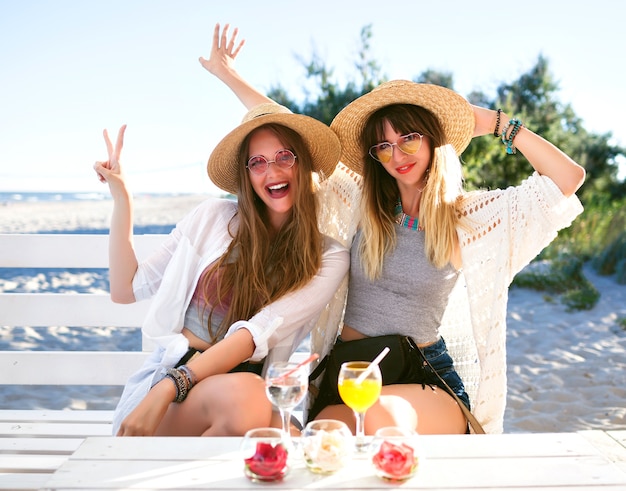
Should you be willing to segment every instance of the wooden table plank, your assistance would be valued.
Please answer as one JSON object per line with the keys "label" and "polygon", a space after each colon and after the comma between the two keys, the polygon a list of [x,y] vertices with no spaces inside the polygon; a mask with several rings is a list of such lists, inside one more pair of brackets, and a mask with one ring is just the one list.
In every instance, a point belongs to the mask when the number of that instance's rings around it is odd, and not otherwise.
{"label": "wooden table plank", "polygon": [[[464,458],[469,456],[486,458],[493,457],[523,457],[530,456],[537,457],[568,456],[572,455],[585,456],[598,455],[598,450],[587,438],[575,433],[561,433],[557,434],[508,434],[504,440],[502,435],[480,435],[462,436],[454,435],[420,436],[422,446],[429,457],[444,458]],[[114,437],[92,437],[86,439],[73,455],[74,459],[91,459],[97,456],[98,459],[125,460],[188,460],[218,457],[228,461],[238,449],[240,439],[235,438],[212,438],[210,445],[204,438],[193,438],[149,437],[149,445],[141,438],[134,438],[130,441]]]}
{"label": "wooden table plank", "polygon": [[23,455],[2,455],[0,459],[0,472],[35,472],[52,473],[58,469],[68,460],[68,456],[58,455],[33,455],[25,454]]}
{"label": "wooden table plank", "polygon": [[[626,475],[605,459],[591,457],[562,457],[513,459],[509,458],[495,459],[470,458],[464,459],[426,459],[415,477],[402,485],[403,489],[507,489],[523,487],[549,486],[553,488],[568,487],[583,489],[587,486],[626,485]],[[122,488],[143,489],[216,489],[231,490],[256,488],[243,475],[243,463],[239,460],[218,461],[209,459],[192,461],[150,460],[117,461],[79,460],[68,460],[52,477],[46,484],[46,489],[118,489]],[[314,475],[304,468],[302,463],[295,465],[283,482],[271,485],[279,489],[387,489],[389,485],[375,477],[367,460],[354,460],[350,466],[333,475],[327,476]]]}
{"label": "wooden table plank", "polygon": [[44,489],[46,482],[50,479],[50,474],[36,473],[4,473],[0,472],[0,489],[13,491],[38,490]]}
{"label": "wooden table plank", "polygon": [[[609,490],[626,489],[626,474],[581,434],[535,434],[428,436],[421,437],[425,455],[417,475],[402,485],[404,489],[437,490],[517,490]],[[238,453],[240,438],[109,438],[95,437],[86,439],[76,452],[60,467],[46,484],[46,489],[201,489],[234,490],[260,488],[244,478],[241,458]],[[310,473],[299,458],[292,460],[292,469],[283,482],[271,484],[275,489],[322,489],[337,490],[360,489],[389,489],[390,485],[375,477],[368,458],[358,457],[348,467],[333,475],[321,476]]]}

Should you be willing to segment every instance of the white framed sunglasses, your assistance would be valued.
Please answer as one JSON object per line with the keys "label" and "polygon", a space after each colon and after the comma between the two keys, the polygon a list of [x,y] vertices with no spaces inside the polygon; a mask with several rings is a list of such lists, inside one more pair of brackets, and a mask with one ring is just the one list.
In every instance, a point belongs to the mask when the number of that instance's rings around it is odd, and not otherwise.
{"label": "white framed sunglasses", "polygon": [[417,132],[413,132],[406,135],[400,136],[395,143],[386,142],[382,142],[372,146],[369,150],[369,155],[376,160],[384,164],[388,163],[391,159],[393,154],[393,147],[396,146],[404,153],[408,155],[413,155],[419,151],[422,143],[423,135]]}

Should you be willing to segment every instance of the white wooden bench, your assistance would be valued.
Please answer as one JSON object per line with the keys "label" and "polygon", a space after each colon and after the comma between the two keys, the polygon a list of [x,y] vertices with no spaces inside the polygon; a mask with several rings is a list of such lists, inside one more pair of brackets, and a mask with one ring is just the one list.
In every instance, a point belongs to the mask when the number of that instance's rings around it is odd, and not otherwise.
{"label": "white wooden bench", "polygon": [[[39,489],[48,478],[88,436],[111,436],[112,410],[35,410],[25,409],[0,409],[0,489]],[[36,391],[41,385],[123,386],[131,373],[139,367],[153,347],[142,341],[142,351],[0,351],[0,396],[3,386],[22,386],[26,390]],[[113,327],[124,329],[139,329],[149,302],[124,305],[112,303],[107,293],[0,293],[0,326],[24,326]],[[0,234],[0,268],[81,268],[85,269],[108,268],[108,235],[54,234]],[[137,235],[135,239],[135,247],[140,258],[148,254],[162,242],[166,235]]]}
{"label": "white wooden bench", "polygon": [[[87,436],[111,436],[113,410],[77,410],[25,409],[0,409],[0,489],[40,489],[53,472],[74,452]],[[154,347],[144,338],[138,351],[0,351],[0,399],[6,386],[22,386],[25,391],[34,391],[39,386],[49,385],[68,386],[123,386],[129,377],[143,362]],[[25,326],[110,327],[139,330],[150,301],[126,305],[114,304],[107,293],[35,293],[0,293],[0,326]],[[108,267],[108,236],[95,234],[0,234],[0,270],[7,268],[78,268],[88,270]],[[145,257],[160,245],[167,235],[135,235],[135,248],[139,259]],[[298,352],[293,355],[292,360],[302,360],[308,353]]]}

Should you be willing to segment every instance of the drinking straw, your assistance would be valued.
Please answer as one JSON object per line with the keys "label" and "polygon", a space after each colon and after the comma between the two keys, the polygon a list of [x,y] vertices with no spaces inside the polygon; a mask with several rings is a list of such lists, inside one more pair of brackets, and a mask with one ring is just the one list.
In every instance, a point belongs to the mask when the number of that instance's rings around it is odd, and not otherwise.
{"label": "drinking straw", "polygon": [[278,377],[272,380],[274,383],[288,377],[294,373],[302,367],[314,361],[320,357],[317,353],[313,353],[306,359],[298,364],[290,370]]}
{"label": "drinking straw", "polygon": [[389,347],[385,347],[379,354],[369,365],[363,373],[357,378],[355,383],[358,385],[362,383],[373,370],[382,360],[388,353],[390,351]]}

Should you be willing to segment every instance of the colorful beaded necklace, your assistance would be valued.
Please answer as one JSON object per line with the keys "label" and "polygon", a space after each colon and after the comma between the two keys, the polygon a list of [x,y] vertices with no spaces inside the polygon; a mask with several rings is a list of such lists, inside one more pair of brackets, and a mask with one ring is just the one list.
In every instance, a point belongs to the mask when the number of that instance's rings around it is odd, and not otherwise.
{"label": "colorful beaded necklace", "polygon": [[410,216],[404,213],[402,209],[402,205],[399,200],[396,205],[395,212],[396,215],[395,222],[400,225],[406,228],[414,230],[423,230],[421,226],[419,226],[418,219]]}

